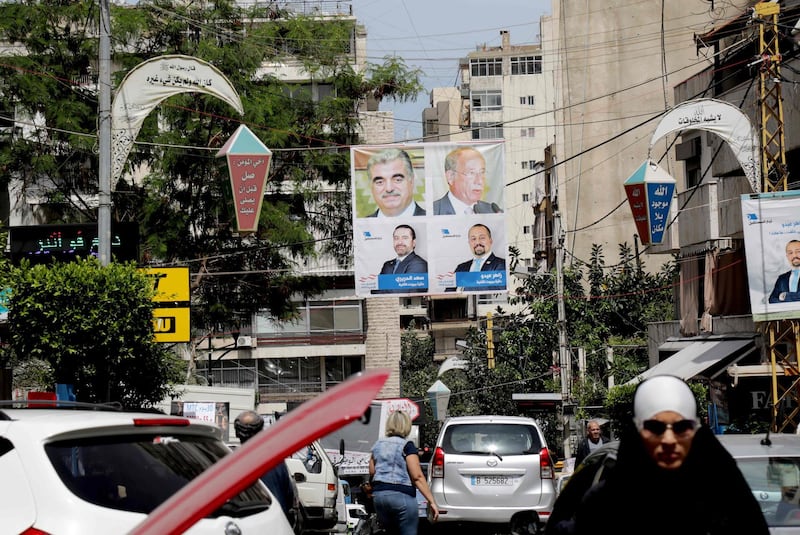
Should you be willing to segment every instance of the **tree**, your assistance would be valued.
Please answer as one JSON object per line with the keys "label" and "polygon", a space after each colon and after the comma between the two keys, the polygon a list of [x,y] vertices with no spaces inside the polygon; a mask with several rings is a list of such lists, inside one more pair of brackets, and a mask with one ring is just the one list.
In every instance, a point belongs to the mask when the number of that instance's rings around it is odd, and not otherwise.
{"label": "tree", "polygon": [[[673,290],[677,269],[675,262],[668,262],[655,274],[645,272],[627,244],[620,244],[618,264],[606,266],[601,246],[593,245],[590,263],[583,265],[577,265],[564,271],[567,338],[571,347],[583,347],[587,354],[586,378],[582,381],[573,373],[572,392],[577,404],[578,417],[586,417],[583,406],[602,406],[607,393],[605,385],[609,376],[613,374],[617,383],[627,382],[648,367],[647,341],[647,323],[655,321],[665,321],[673,316]],[[555,276],[551,273],[534,276],[524,281],[521,291],[513,299],[515,303],[526,303],[530,312],[520,321],[550,326],[539,329],[537,341],[540,355],[547,360],[558,348]],[[608,346],[614,350],[614,366],[610,370],[605,356]],[[587,269],[587,296],[583,283],[583,269]]]}
{"label": "tree", "polygon": [[[296,275],[298,267],[322,250],[345,265],[352,254],[349,196],[349,145],[358,141],[360,113],[368,99],[412,99],[421,92],[420,73],[393,57],[359,71],[346,59],[354,42],[355,22],[348,18],[317,19],[287,12],[271,4],[245,8],[230,0],[197,4],[156,0],[135,6],[112,4],[113,63],[120,69],[113,74],[117,84],[130,69],[147,59],[165,54],[185,54],[208,61],[221,69],[237,89],[245,106],[245,117],[231,117],[231,109],[219,100],[195,93],[170,98],[146,119],[138,139],[148,142],[134,147],[125,169],[145,173],[141,181],[113,184],[113,220],[140,222],[142,261],[189,265],[194,273],[192,325],[201,332],[238,329],[257,310],[267,309],[274,319],[291,319],[295,313],[291,296],[313,297],[335,281]],[[0,94],[0,110],[16,109],[19,115],[46,127],[25,129],[31,133],[0,144],[0,178],[14,177],[26,188],[35,188],[49,200],[46,222],[94,221],[97,215],[86,194],[97,192],[97,159],[95,154],[96,94],[93,85],[78,83],[97,73],[97,4],[34,0],[0,4],[0,39],[18,44],[25,54],[6,58],[0,70],[4,84]],[[243,121],[274,152],[270,180],[257,232],[247,236],[237,234],[227,168],[214,154]],[[263,64],[298,61],[317,85],[292,84],[259,73]]]}
{"label": "tree", "polygon": [[9,344],[13,361],[26,364],[21,368],[34,372],[37,377],[50,377],[35,362],[43,361],[49,364],[54,382],[74,385],[76,397],[79,401],[92,402],[118,401],[130,407],[154,405],[169,394],[169,385],[181,379],[177,358],[166,346],[155,341],[153,331],[153,285],[143,272],[131,264],[111,264],[103,267],[93,258],[74,262],[31,266],[26,263],[10,271],[7,282],[12,291],[8,304],[10,337]]}
{"label": "tree", "polygon": [[402,395],[417,402],[426,423],[420,427],[420,444],[432,444],[438,433],[439,425],[427,400],[427,390],[436,382],[439,365],[433,361],[434,351],[434,340],[429,336],[420,334],[411,326],[401,334],[401,375],[400,379]]}

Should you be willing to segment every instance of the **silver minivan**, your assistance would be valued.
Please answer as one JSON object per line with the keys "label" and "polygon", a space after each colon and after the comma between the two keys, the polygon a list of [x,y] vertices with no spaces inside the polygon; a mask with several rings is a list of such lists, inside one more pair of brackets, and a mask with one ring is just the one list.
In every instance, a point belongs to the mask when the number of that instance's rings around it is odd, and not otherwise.
{"label": "silver minivan", "polygon": [[464,416],[448,418],[444,423],[437,438],[435,450],[430,462],[428,481],[440,510],[439,523],[471,524],[470,533],[480,525],[493,530],[507,526],[517,533],[537,533],[549,517],[555,501],[554,465],[543,434],[537,423],[532,418],[507,416]]}

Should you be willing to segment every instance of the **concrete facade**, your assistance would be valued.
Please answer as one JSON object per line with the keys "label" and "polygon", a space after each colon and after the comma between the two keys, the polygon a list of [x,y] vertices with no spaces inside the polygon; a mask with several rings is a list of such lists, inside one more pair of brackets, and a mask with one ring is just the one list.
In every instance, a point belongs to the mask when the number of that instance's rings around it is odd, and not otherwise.
{"label": "concrete facade", "polygon": [[[608,265],[616,263],[619,244],[627,243],[632,251],[637,243],[636,229],[622,184],[647,158],[650,140],[659,116],[675,102],[672,88],[709,65],[709,60],[698,55],[693,37],[724,17],[730,6],[713,6],[704,0],[682,0],[658,3],[617,0],[590,2],[583,0],[552,1],[552,16],[543,20],[542,26],[545,67],[555,77],[556,147],[559,206],[566,235],[566,266],[588,262],[593,243],[601,245]],[[681,183],[683,170],[676,162],[667,140],[659,140],[650,156]],[[646,270],[656,271],[666,259],[650,254],[659,248],[644,249],[643,258]]]}

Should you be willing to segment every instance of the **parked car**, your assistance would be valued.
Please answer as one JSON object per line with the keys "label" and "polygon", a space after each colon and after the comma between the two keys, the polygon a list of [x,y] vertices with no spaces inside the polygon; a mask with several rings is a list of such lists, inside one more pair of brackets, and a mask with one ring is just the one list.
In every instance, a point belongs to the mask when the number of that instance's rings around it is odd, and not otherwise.
{"label": "parked car", "polygon": [[[319,441],[313,441],[301,449],[295,452],[285,461],[297,485],[301,507],[304,517],[303,521],[306,529],[323,530],[334,529],[337,525],[337,520],[342,522],[342,530],[345,529],[344,518],[340,518],[337,509],[337,502],[339,494],[339,480],[335,467]],[[341,513],[344,514],[344,506]]]}
{"label": "parked car", "polygon": [[[230,454],[230,449],[221,441],[221,430],[214,424],[186,418],[153,413],[126,412],[107,406],[60,402],[57,408],[28,408],[26,402],[4,402],[0,408],[0,501],[3,505],[2,533],[13,533],[106,535],[127,533],[161,504],[216,462]],[[243,535],[268,532],[274,535],[294,535],[278,503],[259,480],[247,486],[198,522],[189,533],[193,534],[237,532]]]}
{"label": "parked car", "polygon": [[773,535],[800,535],[800,509],[798,505],[800,482],[800,436],[795,434],[770,434],[767,438],[763,434],[755,435],[732,435],[718,435],[722,444],[734,457],[760,506]]}
{"label": "parked car", "polygon": [[[369,422],[369,414],[364,412],[384,385],[390,374],[389,369],[371,369],[359,373],[298,407],[263,433],[259,433],[236,451],[217,462],[161,504],[131,531],[128,535],[178,535],[195,533],[193,526],[244,488],[256,481],[260,475],[269,470],[304,445],[330,433],[355,420]],[[219,530],[215,533],[233,533],[234,531]],[[242,535],[249,533],[242,530]]]}
{"label": "parked car", "polygon": [[508,528],[517,533],[536,533],[549,518],[556,496],[554,481],[554,465],[543,434],[537,423],[532,418],[503,416],[466,416],[449,418],[443,424],[436,441],[436,447],[429,466],[429,484],[440,510],[439,523],[443,525],[457,523],[467,525],[469,533],[481,528],[497,530]]}
{"label": "parked car", "polygon": [[[420,489],[416,489],[416,497],[418,508],[418,515],[422,520],[423,518],[427,519],[427,508],[428,502],[419,490]],[[427,481],[428,477],[428,463],[422,464],[421,462],[420,467]]]}
{"label": "parked car", "polygon": [[[422,533],[426,532],[430,525],[428,518],[428,502],[419,490],[420,489],[416,489],[416,498],[418,507],[419,525],[419,532]],[[427,480],[429,464],[427,463],[420,463],[421,469]]]}
{"label": "parked car", "polygon": [[351,533],[355,528],[361,518],[366,518],[368,514],[364,505],[355,503],[346,503],[347,515],[347,519],[346,521],[348,533]]}
{"label": "parked car", "polygon": [[[763,434],[732,434],[717,436],[722,445],[730,452],[751,488],[754,496],[758,502],[773,535],[800,535],[800,491],[800,435],[792,434],[771,434],[767,436]],[[577,470],[598,463],[602,463],[595,478],[596,482],[603,479],[607,470],[613,470],[619,445],[619,441],[613,441],[590,453]],[[713,474],[709,474],[711,483],[713,486]]]}

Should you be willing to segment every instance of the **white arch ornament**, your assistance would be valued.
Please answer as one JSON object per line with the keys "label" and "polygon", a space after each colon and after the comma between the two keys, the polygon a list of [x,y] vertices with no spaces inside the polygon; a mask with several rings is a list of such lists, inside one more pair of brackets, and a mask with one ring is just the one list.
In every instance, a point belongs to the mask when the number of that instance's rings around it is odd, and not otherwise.
{"label": "white arch ornament", "polygon": [[714,99],[697,99],[684,102],[667,112],[659,123],[651,139],[648,151],[648,159],[656,141],[669,133],[687,130],[706,130],[714,133],[727,142],[740,164],[751,185],[753,192],[758,193],[761,189],[759,141],[756,131],[751,124],[749,118],[737,107],[727,102]]}
{"label": "white arch ornament", "polygon": [[191,92],[199,92],[218,97],[232,106],[241,115],[245,114],[239,95],[231,83],[222,72],[212,65],[200,59],[183,55],[166,55],[147,60],[134,67],[125,77],[118,88],[112,104],[111,121],[111,173],[112,185],[121,177],[124,164],[145,118],[160,102],[175,94]]}

